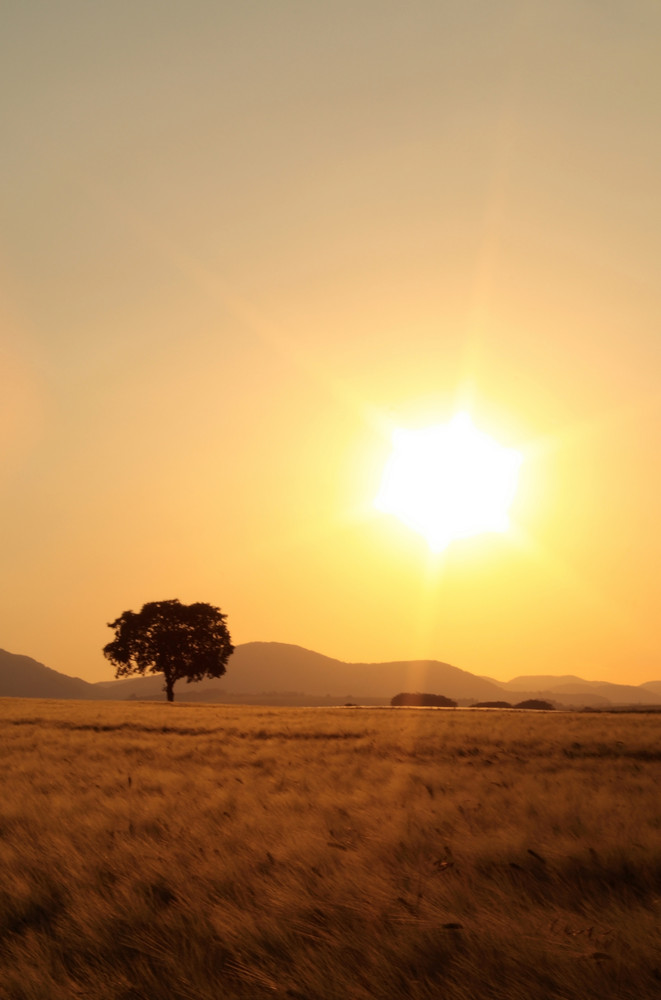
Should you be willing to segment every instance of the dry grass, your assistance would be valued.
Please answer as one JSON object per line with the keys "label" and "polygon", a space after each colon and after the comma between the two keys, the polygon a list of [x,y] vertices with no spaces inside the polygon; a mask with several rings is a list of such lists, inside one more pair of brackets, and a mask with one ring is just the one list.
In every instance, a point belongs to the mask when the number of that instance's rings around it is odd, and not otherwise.
{"label": "dry grass", "polygon": [[149,704],[22,701],[0,700],[3,791],[0,806],[0,996],[5,1000],[210,1000],[265,997],[322,1000],[382,998],[643,1000],[661,995],[661,720],[657,717],[380,709],[272,709]]}

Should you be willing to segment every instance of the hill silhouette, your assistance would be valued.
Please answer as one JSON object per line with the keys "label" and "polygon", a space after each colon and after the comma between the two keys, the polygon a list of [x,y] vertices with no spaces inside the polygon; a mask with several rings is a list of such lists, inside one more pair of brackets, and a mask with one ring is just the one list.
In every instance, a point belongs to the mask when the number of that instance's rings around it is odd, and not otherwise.
{"label": "hill silhouette", "polygon": [[[518,677],[508,682],[498,682],[437,660],[394,661],[378,663],[351,663],[338,660],[295,645],[273,642],[251,642],[237,646],[224,677],[188,685],[181,682],[177,691],[178,701],[308,705],[354,702],[388,704],[393,695],[400,691],[427,692],[445,696],[465,705],[477,702],[542,698],[560,706],[579,707],[607,707],[611,705],[661,705],[661,681],[653,681],[637,686],[588,681],[575,676],[530,675]],[[163,679],[159,674],[93,683],[55,671],[29,657],[0,650],[0,696],[111,700],[163,698]]]}
{"label": "hill silhouette", "polygon": [[399,690],[431,691],[455,698],[489,697],[501,693],[499,688],[469,672],[440,661],[430,660],[398,661],[375,663],[346,663],[293,645],[271,642],[253,642],[238,646],[223,684],[224,689],[229,692],[255,693],[282,690],[319,695],[333,694],[350,697],[390,697]]}
{"label": "hill silhouette", "polygon": [[513,691],[527,691],[532,689],[557,688],[562,685],[571,684],[588,686],[589,688],[592,682],[586,681],[574,675],[520,675],[506,682],[500,682],[500,686],[505,689]]}
{"label": "hill silhouette", "polygon": [[97,697],[96,686],[81,679],[63,674],[50,668],[28,656],[8,652],[0,649],[0,696],[76,699],[87,699]]}
{"label": "hill silhouette", "polygon": [[530,675],[517,677],[501,684],[502,689],[512,694],[516,693],[517,698],[526,697],[542,697],[560,704],[581,707],[585,706],[604,707],[611,705],[656,705],[661,703],[661,682],[648,682],[638,686],[599,681],[589,681],[573,675],[554,676],[550,675]]}
{"label": "hill silhouette", "polygon": [[[220,680],[204,681],[194,685],[180,685],[179,700],[215,700],[219,693],[226,695],[308,695],[318,699],[330,696],[347,701],[370,699],[390,700],[392,693],[402,690],[424,690],[464,700],[494,698],[502,695],[501,689],[492,683],[451,665],[434,660],[400,661],[381,663],[347,663],[294,645],[272,642],[252,642],[237,646],[228,666],[227,674]],[[150,698],[160,696],[162,681],[159,676],[98,683],[99,697],[127,697]]]}
{"label": "hill silhouette", "polygon": [[657,696],[661,697],[661,681],[650,681],[642,684],[641,687],[648,690],[652,692]]}

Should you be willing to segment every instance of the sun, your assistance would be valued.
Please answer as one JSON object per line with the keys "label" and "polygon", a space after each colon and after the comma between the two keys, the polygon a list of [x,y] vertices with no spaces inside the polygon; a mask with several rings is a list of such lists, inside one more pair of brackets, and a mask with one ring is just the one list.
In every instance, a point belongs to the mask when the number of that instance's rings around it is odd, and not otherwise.
{"label": "sun", "polygon": [[509,526],[508,511],[515,494],[522,455],[513,449],[504,447],[486,434],[476,429],[467,413],[459,412],[448,424],[412,430],[398,429],[393,432],[393,450],[384,470],[381,488],[373,503],[380,511],[396,515],[406,525],[423,535],[432,551],[440,552],[455,540],[486,532],[505,532]]}

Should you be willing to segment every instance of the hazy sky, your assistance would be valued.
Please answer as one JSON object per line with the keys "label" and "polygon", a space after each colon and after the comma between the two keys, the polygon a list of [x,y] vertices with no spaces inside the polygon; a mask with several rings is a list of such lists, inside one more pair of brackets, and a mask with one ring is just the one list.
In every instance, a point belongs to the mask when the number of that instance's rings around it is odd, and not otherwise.
{"label": "hazy sky", "polygon": [[[100,648],[113,637],[105,623],[152,600],[209,601],[227,613],[233,641],[290,641],[348,661],[433,657],[504,680],[521,673],[566,673],[631,683],[661,678],[661,463],[661,198],[661,6],[657,0],[194,0],[166,3],[155,0],[5,0],[0,23],[0,101],[4,152],[0,160],[0,646],[92,681],[113,677]],[[524,455],[510,533],[460,541],[434,557],[422,537],[373,507],[393,429],[445,422],[459,408],[469,409],[475,425]]]}

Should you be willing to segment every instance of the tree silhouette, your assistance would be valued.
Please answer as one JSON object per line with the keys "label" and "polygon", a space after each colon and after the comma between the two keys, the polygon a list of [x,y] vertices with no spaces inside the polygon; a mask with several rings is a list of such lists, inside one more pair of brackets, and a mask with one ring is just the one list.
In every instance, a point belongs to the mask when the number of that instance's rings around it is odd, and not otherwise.
{"label": "tree silhouette", "polygon": [[217,678],[225,674],[227,662],[234,650],[226,623],[226,616],[217,608],[205,603],[185,605],[176,600],[146,603],[138,614],[128,610],[107,626],[115,630],[115,639],[104,647],[103,654],[116,668],[116,678],[132,674],[163,673],[165,681],[164,689],[169,703],[174,699],[173,689],[176,681],[185,678],[188,683],[201,680],[205,677]]}

